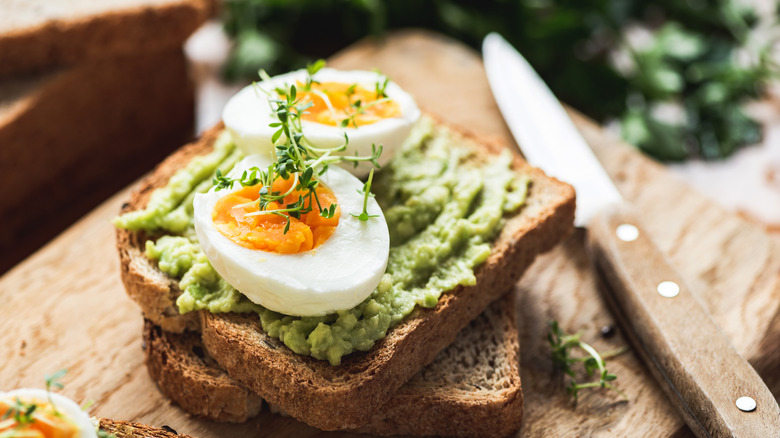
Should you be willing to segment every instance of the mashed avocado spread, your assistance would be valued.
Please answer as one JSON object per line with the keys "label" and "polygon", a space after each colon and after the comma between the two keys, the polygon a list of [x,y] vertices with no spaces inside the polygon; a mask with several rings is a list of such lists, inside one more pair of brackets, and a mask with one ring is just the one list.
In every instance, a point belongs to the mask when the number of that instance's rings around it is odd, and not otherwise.
{"label": "mashed avocado spread", "polygon": [[441,294],[460,285],[475,285],[474,268],[487,259],[493,239],[501,229],[504,213],[516,210],[523,204],[529,183],[511,170],[511,155],[507,153],[488,158],[475,155],[474,151],[457,143],[446,129],[437,127],[429,119],[422,119],[402,148],[385,168],[378,173],[372,190],[385,215],[390,234],[390,253],[386,272],[376,290],[363,302],[354,308],[321,317],[298,317],[279,314],[254,304],[232,287],[214,271],[197,241],[193,226],[192,203],[195,193],[208,191],[212,177],[217,168],[225,173],[242,157],[226,132],[219,137],[212,153],[195,159],[172,177],[169,185],[152,194],[146,209],[125,214],[114,221],[116,226],[132,230],[145,230],[159,237],[146,242],[146,256],[157,262],[160,270],[179,280],[182,294],[177,301],[180,313],[203,309],[213,312],[255,312],[259,314],[262,327],[269,335],[278,338],[296,353],[309,355],[337,366],[342,357],[356,350],[367,351],[417,306],[428,308],[435,307]]}

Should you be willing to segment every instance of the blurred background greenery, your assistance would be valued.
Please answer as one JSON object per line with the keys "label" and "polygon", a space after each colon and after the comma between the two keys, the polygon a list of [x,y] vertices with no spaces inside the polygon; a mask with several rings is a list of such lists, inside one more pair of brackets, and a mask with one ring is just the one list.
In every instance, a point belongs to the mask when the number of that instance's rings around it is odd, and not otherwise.
{"label": "blurred background greenery", "polygon": [[224,0],[223,25],[235,43],[224,72],[228,79],[256,79],[260,67],[274,74],[296,69],[317,58],[326,57],[369,34],[378,38],[391,29],[421,27],[444,33],[478,49],[485,34],[496,30],[520,50],[561,100],[603,123],[617,124],[625,139],[661,161],[679,161],[691,158],[719,159],[761,139],[761,126],[744,112],[744,103],[763,97],[768,82],[780,71],[770,52],[776,38],[766,32],[760,35],[754,31],[761,19],[775,24],[780,9],[775,6],[770,17],[759,17],[755,10],[733,0],[260,0]]}

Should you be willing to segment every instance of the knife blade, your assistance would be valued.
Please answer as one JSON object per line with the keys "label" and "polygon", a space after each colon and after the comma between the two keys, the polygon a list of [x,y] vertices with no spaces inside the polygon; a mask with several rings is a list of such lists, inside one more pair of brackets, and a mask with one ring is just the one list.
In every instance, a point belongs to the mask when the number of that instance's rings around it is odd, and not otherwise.
{"label": "knife blade", "polygon": [[527,61],[498,34],[488,34],[483,43],[484,64],[491,90],[509,128],[530,164],[541,168],[547,173],[573,185],[577,194],[575,225],[588,227],[587,245],[595,271],[602,281],[602,292],[638,353],[693,432],[700,437],[757,436],[780,436],[780,406],[755,370],[737,352],[692,291],[643,229],[636,213],[624,200],[557,99]]}

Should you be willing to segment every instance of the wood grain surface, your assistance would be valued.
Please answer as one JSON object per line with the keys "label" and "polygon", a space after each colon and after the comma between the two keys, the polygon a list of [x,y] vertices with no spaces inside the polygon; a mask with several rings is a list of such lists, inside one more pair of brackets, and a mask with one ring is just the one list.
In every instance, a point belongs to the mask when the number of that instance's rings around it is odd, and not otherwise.
{"label": "wood grain surface", "polygon": [[[68,367],[63,393],[81,402],[95,400],[92,415],[170,426],[183,433],[201,437],[234,436],[337,436],[345,434],[320,432],[295,421],[265,412],[244,425],[215,424],[191,418],[163,398],[147,375],[141,350],[141,312],[125,295],[120,282],[111,220],[130,191],[126,188],[0,279],[0,389],[42,385],[44,373]],[[735,347],[754,366],[776,396],[780,393],[779,351],[780,319],[780,240],[708,201],[669,175],[664,168],[604,133],[598,126],[575,113],[571,115],[623,194],[639,210],[644,228],[673,263],[693,292],[698,295]],[[545,336],[549,319],[557,319],[568,332],[582,331],[584,340],[601,350],[626,344],[618,328],[616,336],[601,338],[599,329],[615,323],[597,290],[583,244],[584,233],[578,232],[556,249],[538,260],[517,286],[522,375],[526,410],[521,436],[603,436],[682,437],[692,435],[641,362],[631,351],[608,362],[608,369],[619,376],[616,384],[627,393],[628,401],[613,392],[584,392],[576,406],[564,391],[566,380],[552,372]],[[456,42],[424,32],[398,32],[382,42],[365,41],[333,57],[331,65],[340,68],[379,68],[417,98],[421,107],[484,137],[513,143],[490,94],[478,54]]]}

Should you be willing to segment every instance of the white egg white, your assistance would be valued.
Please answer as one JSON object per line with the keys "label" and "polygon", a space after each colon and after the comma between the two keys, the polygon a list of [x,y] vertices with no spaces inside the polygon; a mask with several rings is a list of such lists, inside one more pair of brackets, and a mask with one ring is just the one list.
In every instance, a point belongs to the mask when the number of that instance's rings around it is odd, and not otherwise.
{"label": "white egg white", "polygon": [[12,405],[18,397],[24,403],[35,401],[38,403],[48,403],[49,395],[58,411],[78,428],[77,438],[97,438],[96,428],[90,419],[89,415],[85,412],[73,401],[66,397],[56,393],[47,394],[47,390],[39,389],[22,388],[6,392],[0,392],[0,399]]}
{"label": "white egg white", "polygon": [[[359,214],[363,210],[362,182],[345,170],[332,165],[319,180],[335,194],[341,213],[339,223],[335,231],[327,241],[315,249],[297,254],[281,254],[245,248],[228,239],[215,228],[212,218],[214,207],[220,198],[242,187],[237,184],[232,188],[197,195],[194,200],[194,223],[199,241],[209,261],[219,275],[253,302],[280,313],[297,316],[317,316],[354,307],[365,299],[378,285],[387,265],[389,250],[389,232],[381,209],[373,198],[369,198],[367,212],[378,216],[361,221],[349,213]],[[261,155],[250,155],[236,165],[230,174],[234,177],[251,167],[267,168],[269,161]]]}
{"label": "white egg white", "polygon": [[[344,144],[345,132],[350,140],[347,149],[339,154],[348,155],[371,156],[372,144],[382,145],[383,151],[378,163],[383,166],[391,159],[395,151],[407,138],[413,125],[420,118],[420,112],[413,98],[393,82],[389,82],[385,91],[388,96],[400,105],[401,117],[386,119],[370,124],[353,127],[337,127],[304,120],[302,124],[303,133],[316,147],[326,149],[337,148]],[[288,86],[299,82],[304,83],[307,75],[305,69],[277,76],[243,89],[229,100],[223,111],[223,121],[238,145],[248,154],[260,153],[265,154],[274,150],[271,138],[277,129],[268,126],[278,121],[268,100],[269,95],[276,97],[275,88]],[[358,84],[369,90],[373,90],[377,82],[383,82],[385,77],[375,72],[363,71],[342,71],[324,68],[313,75],[317,81]],[[361,177],[367,175],[372,165],[363,161],[356,169],[350,162],[341,165],[354,174]]]}

